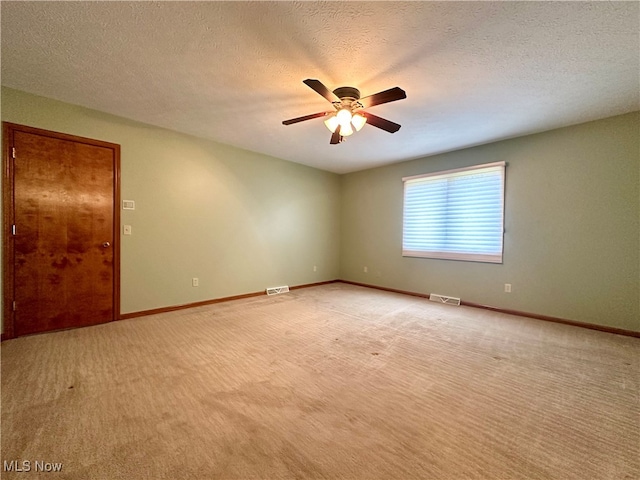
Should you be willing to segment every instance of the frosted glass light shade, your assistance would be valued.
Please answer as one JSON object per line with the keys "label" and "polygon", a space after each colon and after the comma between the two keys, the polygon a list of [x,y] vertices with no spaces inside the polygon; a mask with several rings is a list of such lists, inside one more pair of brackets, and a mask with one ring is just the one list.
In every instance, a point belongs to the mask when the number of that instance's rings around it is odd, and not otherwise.
{"label": "frosted glass light shade", "polygon": [[329,130],[333,133],[336,129],[340,122],[336,115],[333,115],[323,122]]}
{"label": "frosted glass light shade", "polygon": [[343,128],[351,121],[352,116],[351,112],[347,109],[346,108],[342,108],[337,112],[336,117],[338,118],[339,122]]}
{"label": "frosted glass light shade", "polygon": [[366,117],[358,113],[352,116],[351,122],[357,131],[360,131],[363,126],[364,126],[366,122]]}
{"label": "frosted glass light shade", "polygon": [[354,133],[350,122],[345,125],[341,124],[340,135],[344,137],[351,135]]}

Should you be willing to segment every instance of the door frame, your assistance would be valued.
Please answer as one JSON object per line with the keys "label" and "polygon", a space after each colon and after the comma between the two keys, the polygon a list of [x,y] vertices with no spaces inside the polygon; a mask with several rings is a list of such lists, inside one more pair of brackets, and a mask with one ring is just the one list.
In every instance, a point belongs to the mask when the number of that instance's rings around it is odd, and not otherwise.
{"label": "door frame", "polygon": [[114,168],[113,185],[114,189],[113,222],[113,317],[111,321],[120,320],[120,200],[121,196],[120,187],[120,145],[99,140],[46,130],[8,122],[2,122],[2,157],[3,165],[2,186],[3,190],[2,201],[2,271],[3,286],[2,290],[3,310],[2,314],[3,324],[2,340],[14,338],[15,334],[15,315],[13,310],[15,265],[14,260],[14,245],[12,231],[12,226],[15,222],[14,183],[13,141],[15,132],[22,132],[106,148],[113,150]]}

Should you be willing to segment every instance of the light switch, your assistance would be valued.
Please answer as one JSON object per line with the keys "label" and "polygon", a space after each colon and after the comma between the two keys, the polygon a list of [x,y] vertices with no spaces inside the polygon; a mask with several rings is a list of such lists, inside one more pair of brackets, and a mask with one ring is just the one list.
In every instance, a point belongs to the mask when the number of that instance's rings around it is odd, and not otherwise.
{"label": "light switch", "polygon": [[124,225],[123,228],[123,234],[126,235],[132,235],[132,229],[131,225]]}

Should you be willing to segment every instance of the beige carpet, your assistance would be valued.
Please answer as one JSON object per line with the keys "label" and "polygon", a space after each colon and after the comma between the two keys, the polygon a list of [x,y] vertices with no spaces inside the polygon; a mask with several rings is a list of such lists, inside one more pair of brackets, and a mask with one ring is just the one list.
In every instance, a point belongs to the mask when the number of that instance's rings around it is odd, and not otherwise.
{"label": "beige carpet", "polygon": [[[268,479],[291,478],[398,479],[640,479],[640,434],[639,379],[640,339],[621,336],[464,307],[437,305],[427,300],[343,284],[330,284],[272,297],[259,297],[75,330],[16,339],[2,343],[2,461],[30,461],[31,472],[3,473],[1,478],[128,479]],[[62,463],[62,473],[35,473],[36,462]]]}

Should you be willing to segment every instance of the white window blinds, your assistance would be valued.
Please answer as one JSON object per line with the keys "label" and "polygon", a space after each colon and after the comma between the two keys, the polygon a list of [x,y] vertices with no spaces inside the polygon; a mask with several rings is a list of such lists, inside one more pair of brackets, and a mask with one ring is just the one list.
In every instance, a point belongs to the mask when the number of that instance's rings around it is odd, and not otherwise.
{"label": "white window blinds", "polygon": [[403,256],[434,258],[502,263],[503,241],[505,161],[404,178]]}

